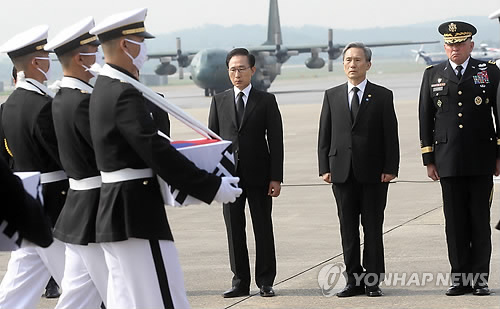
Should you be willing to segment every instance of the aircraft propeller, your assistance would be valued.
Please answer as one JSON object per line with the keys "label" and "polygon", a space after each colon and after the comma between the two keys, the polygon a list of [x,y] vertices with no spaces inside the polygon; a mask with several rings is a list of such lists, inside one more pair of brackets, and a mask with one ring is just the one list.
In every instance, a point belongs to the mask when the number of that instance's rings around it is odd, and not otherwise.
{"label": "aircraft propeller", "polygon": [[328,29],[328,47],[327,51],[328,55],[328,71],[331,72],[333,71],[333,60],[337,59],[341,54],[341,49],[340,45],[336,44],[334,46],[333,41],[333,29],[329,28],[331,29]]}

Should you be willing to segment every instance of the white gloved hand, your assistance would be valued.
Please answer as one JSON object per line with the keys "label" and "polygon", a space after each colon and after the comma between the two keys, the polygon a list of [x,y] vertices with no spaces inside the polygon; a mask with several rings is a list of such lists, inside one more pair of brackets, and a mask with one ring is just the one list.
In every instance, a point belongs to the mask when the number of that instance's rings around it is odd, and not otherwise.
{"label": "white gloved hand", "polygon": [[235,202],[238,197],[242,194],[242,189],[237,187],[239,181],[239,177],[221,177],[221,183],[219,188],[214,198],[215,201],[222,203],[230,203]]}

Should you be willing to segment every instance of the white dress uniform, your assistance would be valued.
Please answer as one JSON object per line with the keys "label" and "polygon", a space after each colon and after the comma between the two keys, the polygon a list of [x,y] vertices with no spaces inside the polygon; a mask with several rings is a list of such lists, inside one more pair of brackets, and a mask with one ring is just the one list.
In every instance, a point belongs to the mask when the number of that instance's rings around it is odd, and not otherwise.
{"label": "white dress uniform", "polygon": [[[59,153],[62,166],[69,178],[70,188],[64,207],[55,226],[54,237],[65,243],[66,247],[66,260],[62,288],[63,292],[55,308],[82,309],[100,308],[102,302],[106,303],[108,271],[106,265],[102,248],[95,241],[95,226],[101,183],[100,175],[97,169],[90,135],[89,112],[89,102],[93,87],[86,82],[70,76],[64,76],[60,84],[60,88],[55,97],[52,104],[52,112]],[[63,30],[45,45],[45,50],[55,52],[58,57],[77,52],[76,49],[86,45],[98,46],[100,44],[96,36],[87,33],[95,25],[92,17],[88,17]],[[82,56],[92,56],[90,53]],[[82,67],[82,72],[88,68]]]}
{"label": "white dress uniform", "polygon": [[[38,81],[28,77],[24,78],[24,74],[19,72],[15,90],[3,105],[1,122],[4,135],[3,146],[8,147],[13,160],[13,170],[17,172],[28,171],[40,171],[45,211],[54,225],[64,203],[68,186],[67,177],[61,169],[57,149],[57,144],[53,128],[51,110],[52,92]],[[19,308],[36,308],[45,287],[52,275],[59,285],[63,276],[65,247],[63,243],[55,239],[53,244],[46,249],[34,246],[24,247],[12,252],[6,273],[0,285],[0,308],[14,309]],[[19,34],[0,47],[0,52],[6,52],[11,59],[32,54],[37,51],[43,51],[43,47],[47,41],[48,26],[39,26]]]}
{"label": "white dress uniform", "polygon": [[[158,135],[158,127],[150,116],[146,101],[140,92],[130,84],[102,74],[97,78],[90,102],[90,127],[98,168],[101,172],[102,184],[96,227],[96,241],[101,243],[109,270],[108,295],[107,309],[122,308],[189,308],[182,272],[166,215],[163,201],[155,173],[180,190],[209,204],[215,198],[220,202],[220,192],[233,192],[233,188],[220,178],[197,168],[194,164],[181,154],[165,139]],[[144,25],[147,9],[142,9],[111,16],[89,32],[96,35],[103,44],[110,40],[130,35],[148,38],[154,37],[146,31]],[[135,79],[131,73],[115,64],[108,64],[105,68],[119,71]],[[235,192],[230,198],[237,197]]]}

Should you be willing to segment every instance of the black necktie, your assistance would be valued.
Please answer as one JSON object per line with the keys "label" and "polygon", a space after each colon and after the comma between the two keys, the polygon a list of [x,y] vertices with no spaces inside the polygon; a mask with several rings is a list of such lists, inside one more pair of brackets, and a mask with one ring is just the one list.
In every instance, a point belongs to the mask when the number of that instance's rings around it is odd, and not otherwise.
{"label": "black necktie", "polygon": [[458,72],[457,71],[457,76],[458,80],[461,80],[462,76],[462,69],[464,68],[460,65],[459,64],[456,68]]}
{"label": "black necktie", "polygon": [[242,126],[241,125],[243,118],[245,106],[244,105],[243,97],[244,93],[242,92],[241,91],[238,95],[236,105],[238,122],[238,126]]}
{"label": "black necktie", "polygon": [[351,103],[351,120],[354,122],[356,118],[357,114],[359,110],[359,98],[357,94],[357,93],[359,90],[359,88],[355,87],[352,88],[353,93],[353,97]]}

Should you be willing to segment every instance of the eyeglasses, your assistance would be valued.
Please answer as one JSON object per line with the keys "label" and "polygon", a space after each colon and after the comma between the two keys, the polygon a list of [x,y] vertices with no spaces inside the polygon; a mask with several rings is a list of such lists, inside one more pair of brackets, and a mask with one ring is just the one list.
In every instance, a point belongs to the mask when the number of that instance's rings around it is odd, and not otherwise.
{"label": "eyeglasses", "polygon": [[248,69],[250,68],[248,67],[239,67],[237,68],[233,67],[228,70],[230,74],[235,74],[236,72],[241,73],[247,70]]}

